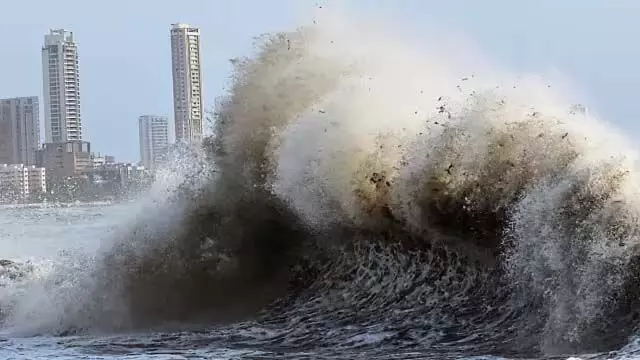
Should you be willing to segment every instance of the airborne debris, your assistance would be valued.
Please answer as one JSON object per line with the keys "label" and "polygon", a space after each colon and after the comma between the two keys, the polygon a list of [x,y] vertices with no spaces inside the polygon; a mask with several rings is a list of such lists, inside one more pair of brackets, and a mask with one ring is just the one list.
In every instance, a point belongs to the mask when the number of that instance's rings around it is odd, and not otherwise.
{"label": "airborne debris", "polygon": [[373,183],[376,184],[385,181],[385,176],[382,174],[375,172],[373,172],[369,180]]}
{"label": "airborne debris", "polygon": [[448,165],[450,166],[445,170],[450,176],[451,174],[451,169],[452,169],[454,165],[452,164]]}
{"label": "airborne debris", "polygon": [[566,134],[563,134],[561,138],[564,139],[568,136],[568,132],[564,133]]}

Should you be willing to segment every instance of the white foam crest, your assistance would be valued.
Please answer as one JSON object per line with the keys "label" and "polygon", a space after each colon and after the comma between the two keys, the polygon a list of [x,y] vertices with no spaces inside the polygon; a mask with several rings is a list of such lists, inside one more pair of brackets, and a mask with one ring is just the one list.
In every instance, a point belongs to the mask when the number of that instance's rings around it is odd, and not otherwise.
{"label": "white foam crest", "polygon": [[28,270],[19,277],[0,288],[0,308],[2,315],[3,330],[14,335],[30,335],[44,331],[60,331],[66,329],[67,323],[67,317],[66,307],[79,300],[76,296],[83,287],[82,281],[87,271],[91,271],[89,259],[78,259],[74,262],[69,259],[57,261],[50,261],[44,260],[16,265]]}
{"label": "white foam crest", "polygon": [[[405,153],[405,146],[424,130],[426,120],[438,112],[439,98],[458,102],[465,96],[458,86],[461,78],[468,78],[464,85],[473,88],[480,83],[470,67],[454,68],[450,63],[462,63],[459,58],[445,59],[444,55],[437,58],[424,57],[409,45],[399,42],[383,30],[369,24],[346,22],[339,19],[325,17],[315,29],[319,35],[304,44],[306,51],[332,67],[332,72],[337,65],[342,69],[331,88],[294,118],[290,119],[288,127],[274,141],[277,146],[277,176],[274,182],[275,192],[292,203],[309,221],[318,225],[327,225],[346,216],[358,222],[363,220],[361,197],[375,196],[375,187],[369,180],[372,172],[382,172],[391,179],[395,175]],[[327,73],[323,67],[316,64],[295,63],[290,66],[299,68],[296,73],[308,73],[306,86],[313,86],[314,73]],[[292,92],[285,94],[295,103],[297,94]]]}
{"label": "white foam crest", "polygon": [[[320,227],[343,221],[361,224],[371,219],[370,205],[389,203],[393,214],[419,230],[433,226],[425,201],[447,211],[501,213],[511,221],[510,239],[516,247],[508,254],[518,279],[539,276],[542,283],[555,282],[550,322],[554,335],[577,332],[582,324],[600,316],[611,292],[621,286],[628,261],[638,252],[639,178],[636,149],[608,123],[587,114],[571,113],[570,97],[551,88],[540,77],[481,72],[473,76],[456,58],[460,54],[421,57],[421,53],[368,27],[360,28],[352,18],[350,24],[337,21],[315,27],[316,35],[304,43],[306,53],[331,65],[332,75],[337,67],[341,72],[315,101],[310,102],[298,113],[290,113],[283,132],[272,133],[276,168],[273,189],[311,223]],[[316,61],[313,68],[302,62],[288,64],[294,74],[305,74],[306,86],[313,88],[316,75],[328,73]],[[390,185],[384,192],[370,178],[372,173],[384,174]],[[283,92],[280,104],[296,103],[297,92]],[[585,212],[584,218],[564,212],[566,206],[574,206],[577,213]],[[585,225],[574,221],[589,221],[586,238],[577,233]],[[580,198],[602,201],[590,208]],[[287,84],[289,73],[281,73],[280,82]],[[262,99],[249,96],[246,101],[259,103]],[[567,227],[579,229],[568,233]]]}

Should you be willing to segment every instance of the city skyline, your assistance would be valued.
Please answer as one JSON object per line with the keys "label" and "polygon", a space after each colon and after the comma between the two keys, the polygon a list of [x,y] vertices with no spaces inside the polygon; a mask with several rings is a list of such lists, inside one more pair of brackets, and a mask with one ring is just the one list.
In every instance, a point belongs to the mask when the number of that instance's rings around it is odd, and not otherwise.
{"label": "city skyline", "polygon": [[[173,115],[170,43],[167,39],[167,26],[180,20],[198,26],[203,34],[202,53],[203,88],[206,92],[202,101],[205,109],[214,105],[216,97],[223,94],[232,72],[228,59],[251,55],[256,35],[269,32],[294,29],[298,25],[312,23],[313,17],[306,10],[317,7],[316,3],[303,3],[291,0],[277,0],[267,3],[251,0],[227,2],[194,1],[187,6],[165,0],[128,2],[117,0],[102,4],[75,2],[68,8],[54,3],[26,0],[4,4],[1,31],[10,34],[19,32],[21,36],[8,36],[3,43],[3,52],[10,55],[0,59],[0,99],[40,94],[42,79],[40,49],[43,34],[53,27],[65,28],[73,32],[79,46],[82,71],[82,115],[83,137],[91,141],[93,148],[126,161],[137,161],[139,154],[137,117],[145,113]],[[640,8],[640,3],[624,0],[603,3],[572,0],[560,3],[548,1],[520,4],[496,0],[479,3],[465,1],[449,2],[431,2],[382,0],[373,4],[361,0],[347,0],[342,3],[354,13],[365,17],[372,15],[390,22],[390,27],[418,40],[432,33],[464,37],[506,70],[531,74],[560,74],[576,89],[578,101],[588,105],[592,114],[612,123],[631,135],[640,134],[640,123],[634,121],[640,116],[640,108],[635,106],[635,89],[640,82],[640,73],[635,70],[640,58],[640,52],[632,46],[640,32],[640,26],[634,19]],[[170,123],[170,137],[174,140],[174,129]],[[589,24],[604,22],[597,29]]]}
{"label": "city skyline", "polygon": [[[40,144],[66,144],[70,142],[83,142],[80,95],[80,78],[78,48],[73,32],[62,28],[55,28],[45,34],[42,49],[42,97],[44,105],[45,126],[43,135],[40,126],[40,96],[22,97],[0,99],[0,164],[34,166],[36,162],[36,152],[40,150]],[[175,140],[189,143],[201,141],[204,136],[201,76],[200,32],[198,28],[184,23],[173,23],[170,30],[174,108]],[[136,162],[154,170],[159,162],[165,155],[170,143],[168,134],[169,122],[168,116],[158,115],[140,115],[139,119],[139,135],[140,157]]]}

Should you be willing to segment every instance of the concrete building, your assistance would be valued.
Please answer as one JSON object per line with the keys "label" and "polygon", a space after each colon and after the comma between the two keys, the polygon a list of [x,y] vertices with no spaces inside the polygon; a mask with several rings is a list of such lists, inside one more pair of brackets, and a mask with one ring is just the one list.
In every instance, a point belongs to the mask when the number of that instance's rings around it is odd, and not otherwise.
{"label": "concrete building", "polygon": [[39,102],[37,97],[17,97],[19,98],[0,99],[0,163],[16,164],[35,165],[36,161],[36,153],[40,146]]}
{"label": "concrete building", "polygon": [[43,85],[45,124],[45,143],[60,143],[68,141],[77,141],[82,140],[82,129],[80,105],[80,83],[77,45],[72,33],[63,29],[53,29],[45,37],[42,49]]}
{"label": "concrete building", "polygon": [[43,194],[47,192],[46,179],[46,172],[44,168],[32,166],[26,166],[22,164],[0,164],[0,202],[22,201],[26,199],[32,194]]}
{"label": "concrete building", "polygon": [[88,186],[86,190],[86,194],[94,194],[100,197],[113,198],[129,195],[133,195],[146,188],[152,178],[149,173],[143,166],[121,163],[114,163],[88,169],[85,172]]}
{"label": "concrete building", "polygon": [[100,155],[99,153],[97,154],[92,153],[91,156],[91,168],[98,168],[104,166],[106,162],[105,156]]}
{"label": "concrete building", "polygon": [[166,159],[169,143],[168,131],[169,127],[168,118],[164,116],[144,115],[139,117],[139,130],[140,152],[141,162],[145,168],[152,171],[156,169],[159,163]]}
{"label": "concrete building", "polygon": [[84,171],[94,182],[96,178],[103,180],[116,181],[122,185],[126,185],[127,183],[139,181],[143,179],[147,176],[147,170],[142,166],[125,163],[117,163],[113,164],[109,164],[94,168],[89,168]]}
{"label": "concrete building", "polygon": [[92,166],[90,146],[90,142],[80,141],[69,141],[62,143],[45,143],[40,151],[38,151],[38,165],[45,168],[47,172],[47,180],[51,183],[49,184],[83,176],[84,171]]}
{"label": "concrete building", "polygon": [[199,29],[186,24],[173,24],[170,32],[171,36],[172,66],[175,133],[177,142],[194,143],[200,142],[203,137],[203,119],[202,88],[201,56],[200,45],[200,33]]}
{"label": "concrete building", "polygon": [[38,192],[43,194],[47,192],[46,177],[46,169],[42,167],[31,166],[28,167],[29,185],[29,189],[31,195],[35,192]]}

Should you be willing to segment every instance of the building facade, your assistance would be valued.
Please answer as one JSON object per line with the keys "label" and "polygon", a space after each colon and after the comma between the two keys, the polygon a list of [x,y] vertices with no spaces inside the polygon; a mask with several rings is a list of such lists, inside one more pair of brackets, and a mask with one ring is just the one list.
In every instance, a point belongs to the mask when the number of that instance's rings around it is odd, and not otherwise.
{"label": "building facade", "polygon": [[84,172],[92,166],[90,146],[90,143],[83,141],[68,141],[63,143],[45,143],[40,151],[38,151],[38,165],[45,168],[47,172],[47,179],[51,184],[83,176]]}
{"label": "building facade", "polygon": [[46,169],[42,167],[30,166],[28,168],[29,184],[29,188],[30,194],[39,193],[44,194],[47,192],[46,177]]}
{"label": "building facade", "polygon": [[0,99],[0,164],[23,164],[30,166],[36,164],[36,153],[40,146],[39,97],[17,97],[19,98]]}
{"label": "building facade", "polygon": [[44,168],[32,166],[26,166],[22,164],[0,164],[0,203],[4,202],[21,201],[28,199],[30,195],[43,194],[47,192],[46,179],[46,172]]}
{"label": "building facade", "polygon": [[155,170],[161,161],[166,160],[167,153],[169,145],[169,125],[168,118],[164,116],[147,115],[139,116],[139,132],[140,152],[141,162],[144,167],[149,170]]}
{"label": "building facade", "polygon": [[187,24],[173,24],[170,32],[171,36],[172,68],[175,133],[177,142],[194,143],[200,142],[203,137],[203,119],[201,58],[200,43],[200,30]]}
{"label": "building facade", "polygon": [[77,45],[72,32],[61,29],[55,29],[45,36],[44,45],[42,49],[43,85],[45,124],[45,143],[57,143],[82,140],[82,131],[80,93],[80,81]]}

